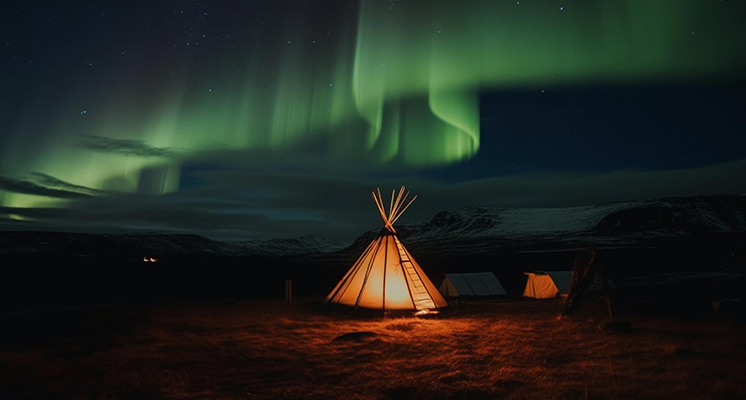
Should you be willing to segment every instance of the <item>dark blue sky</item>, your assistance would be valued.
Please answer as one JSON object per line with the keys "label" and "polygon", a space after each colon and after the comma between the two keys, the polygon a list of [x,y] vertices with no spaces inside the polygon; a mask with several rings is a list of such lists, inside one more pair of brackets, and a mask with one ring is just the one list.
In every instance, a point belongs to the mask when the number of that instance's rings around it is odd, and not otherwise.
{"label": "dark blue sky", "polygon": [[429,170],[427,176],[449,182],[457,182],[493,176],[522,174],[536,172],[607,172],[621,169],[660,170],[695,168],[742,159],[746,153],[746,84],[728,83],[628,86],[562,87],[525,90],[505,90],[483,93],[481,97],[481,150],[472,160],[445,168]]}
{"label": "dark blue sky", "polygon": [[[148,231],[194,233],[225,240],[318,234],[347,240],[379,222],[368,191],[379,187],[386,192],[405,184],[420,196],[404,222],[424,221],[441,211],[467,206],[565,207],[654,197],[746,193],[746,24],[746,2],[733,0],[563,0],[561,7],[555,0],[467,0],[463,1],[291,0],[0,1],[0,230]],[[480,119],[478,152],[469,159],[455,163],[476,149],[473,132],[461,129],[455,142],[431,106],[432,82],[420,78],[436,71],[443,79],[438,89],[457,90],[447,110],[470,124]],[[379,87],[385,90],[378,106],[388,122],[407,116],[413,125],[391,122],[383,136],[374,131],[373,105]],[[390,52],[397,71],[379,75],[377,61]],[[359,83],[355,72],[375,64]],[[424,56],[437,47],[440,59]],[[479,112],[470,106],[479,92]],[[408,68],[421,62],[430,69]]]}

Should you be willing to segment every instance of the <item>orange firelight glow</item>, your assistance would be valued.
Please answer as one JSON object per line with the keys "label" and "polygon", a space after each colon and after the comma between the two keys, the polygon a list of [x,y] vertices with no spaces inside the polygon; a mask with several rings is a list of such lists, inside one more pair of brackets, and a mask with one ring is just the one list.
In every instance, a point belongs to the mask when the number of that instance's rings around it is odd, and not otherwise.
{"label": "orange firelight glow", "polygon": [[446,307],[447,303],[418,264],[404,246],[397,236],[393,225],[418,196],[409,199],[409,192],[402,186],[397,194],[392,191],[388,214],[384,206],[384,201],[379,190],[371,193],[384,223],[384,227],[377,238],[373,240],[352,267],[327,297],[325,302],[372,309],[395,310],[425,310]]}

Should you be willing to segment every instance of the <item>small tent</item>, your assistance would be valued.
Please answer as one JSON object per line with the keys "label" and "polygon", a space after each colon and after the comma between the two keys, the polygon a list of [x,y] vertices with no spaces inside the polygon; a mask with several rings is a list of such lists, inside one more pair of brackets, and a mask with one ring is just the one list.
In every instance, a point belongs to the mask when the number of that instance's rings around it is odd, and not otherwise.
{"label": "small tent", "polygon": [[489,272],[483,272],[481,273],[453,274],[446,274],[444,279],[439,288],[440,293],[444,296],[452,297],[469,296],[486,296],[505,295],[506,293],[504,289],[493,273]]}
{"label": "small tent", "polygon": [[542,299],[553,298],[559,294],[568,292],[572,275],[572,271],[551,271],[547,272],[541,271],[525,273],[528,277],[523,296]]}
{"label": "small tent", "polygon": [[405,188],[402,186],[397,196],[392,192],[391,203],[387,214],[380,191],[372,193],[380,215],[384,222],[384,227],[342,279],[325,299],[325,303],[341,304],[358,308],[393,310],[427,310],[446,307],[447,303],[399,239],[393,225],[414,200],[415,196],[405,205],[409,193],[403,196]]}

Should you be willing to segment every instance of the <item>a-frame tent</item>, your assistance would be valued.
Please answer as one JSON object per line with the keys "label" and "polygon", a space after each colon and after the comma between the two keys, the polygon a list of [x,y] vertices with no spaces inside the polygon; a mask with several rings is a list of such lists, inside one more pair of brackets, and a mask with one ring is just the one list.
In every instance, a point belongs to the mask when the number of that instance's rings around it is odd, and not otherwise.
{"label": "a-frame tent", "polygon": [[523,296],[542,299],[555,297],[559,294],[564,294],[568,293],[572,275],[572,271],[539,271],[535,272],[525,272],[524,274],[528,277]]}
{"label": "a-frame tent", "polygon": [[414,196],[407,204],[408,191],[405,196],[403,185],[397,194],[393,190],[389,209],[387,213],[379,190],[371,192],[385,226],[369,245],[347,273],[326,298],[324,302],[363,308],[389,310],[428,310],[446,307],[447,303],[398,238],[393,225],[418,196]]}
{"label": "a-frame tent", "polygon": [[440,293],[449,297],[462,297],[460,296],[475,297],[506,295],[506,292],[499,281],[492,272],[482,272],[480,273],[446,274],[439,288]]}

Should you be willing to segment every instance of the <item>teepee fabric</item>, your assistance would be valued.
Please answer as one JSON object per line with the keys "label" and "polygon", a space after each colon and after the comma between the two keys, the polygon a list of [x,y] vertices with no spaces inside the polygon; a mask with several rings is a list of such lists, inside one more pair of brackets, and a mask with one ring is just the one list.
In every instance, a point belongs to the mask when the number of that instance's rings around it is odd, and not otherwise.
{"label": "teepee fabric", "polygon": [[392,203],[387,216],[382,206],[383,202],[379,192],[377,197],[373,194],[384,222],[385,226],[327,297],[325,302],[372,309],[395,310],[426,310],[444,307],[448,304],[395,234],[393,224],[414,199],[405,207],[401,208],[409,195],[402,197],[403,186],[395,200],[392,192]]}

